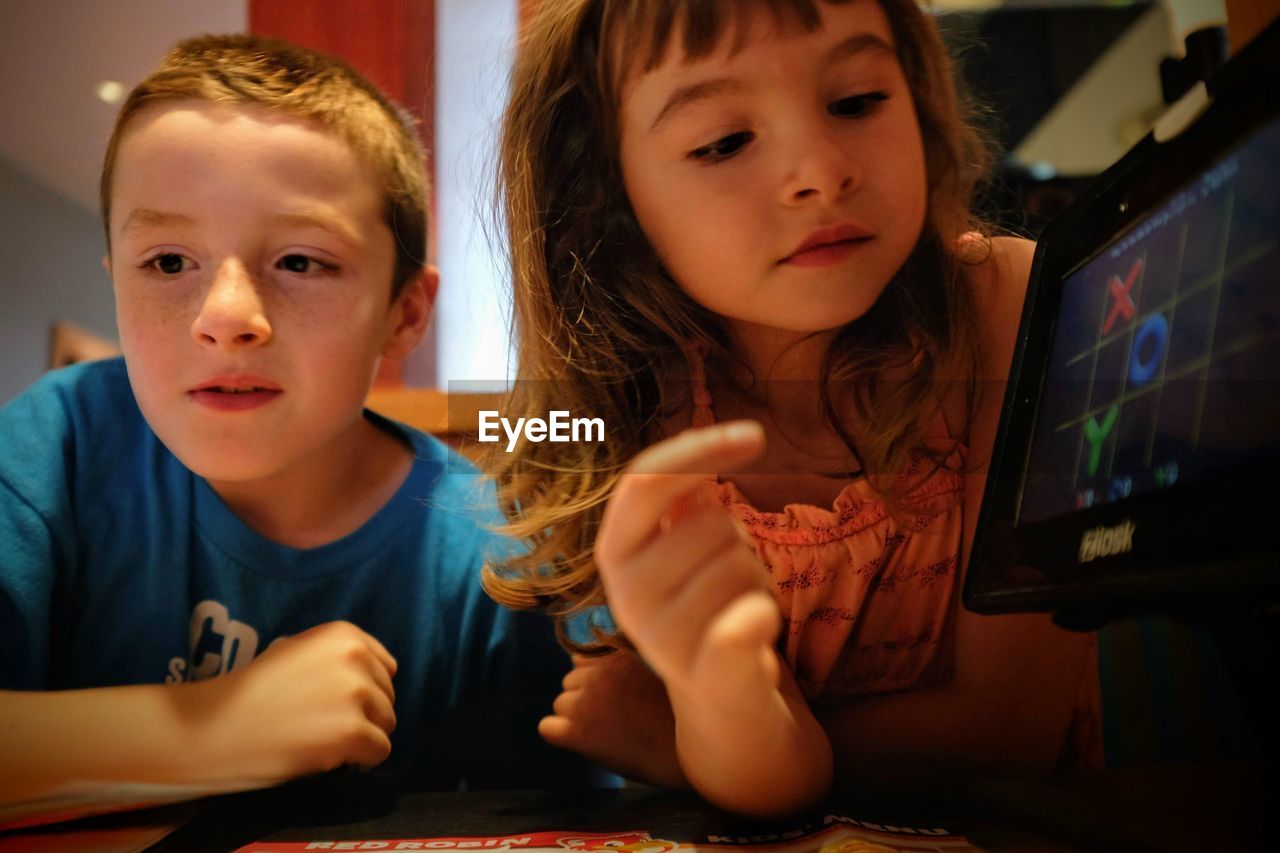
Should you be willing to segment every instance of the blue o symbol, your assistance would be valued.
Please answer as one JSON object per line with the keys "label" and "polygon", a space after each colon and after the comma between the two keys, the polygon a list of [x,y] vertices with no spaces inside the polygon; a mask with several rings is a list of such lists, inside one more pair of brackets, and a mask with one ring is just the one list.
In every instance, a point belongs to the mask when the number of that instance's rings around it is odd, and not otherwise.
{"label": "blue o symbol", "polygon": [[[1168,337],[1168,324],[1162,314],[1156,313],[1146,320],[1136,334],[1131,354],[1129,374],[1133,385],[1141,386],[1153,378],[1165,349]],[[1154,340],[1154,345],[1148,346],[1148,340]],[[1143,357],[1144,349],[1149,355]]]}

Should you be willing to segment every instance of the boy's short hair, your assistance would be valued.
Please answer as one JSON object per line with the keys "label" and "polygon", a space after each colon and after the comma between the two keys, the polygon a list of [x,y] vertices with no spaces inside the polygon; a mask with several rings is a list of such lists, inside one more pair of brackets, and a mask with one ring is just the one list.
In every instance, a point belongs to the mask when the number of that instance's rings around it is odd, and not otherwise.
{"label": "boy's short hair", "polygon": [[386,218],[395,238],[396,259],[392,292],[393,299],[426,262],[427,225],[425,151],[417,133],[414,119],[350,66],[334,57],[276,39],[247,35],[205,35],[182,41],[166,55],[158,67],[134,88],[121,107],[107,145],[100,185],[101,213],[110,251],[109,221],[114,167],[122,134],[133,117],[146,106],[165,101],[196,99],[217,103],[257,105],[317,123],[341,135],[375,172],[386,200]]}

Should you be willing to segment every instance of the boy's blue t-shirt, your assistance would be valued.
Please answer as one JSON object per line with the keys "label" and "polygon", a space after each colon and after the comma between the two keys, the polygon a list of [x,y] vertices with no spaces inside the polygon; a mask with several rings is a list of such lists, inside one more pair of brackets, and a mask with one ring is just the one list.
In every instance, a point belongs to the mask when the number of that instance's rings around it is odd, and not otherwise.
{"label": "boy's blue t-shirt", "polygon": [[583,762],[540,741],[535,724],[550,708],[569,663],[545,617],[508,611],[491,602],[479,584],[483,560],[511,544],[486,528],[498,520],[492,493],[471,465],[431,437],[370,413],[366,415],[413,446],[416,461],[406,481],[388,504],[358,531],[329,545],[301,551],[269,541],[238,520],[204,480],[187,470],[159,441],[140,415],[121,359],[77,366],[49,374],[0,410],[0,689],[58,689],[176,682],[213,677],[244,665],[278,639],[336,619],[350,621],[379,639],[398,660],[392,755],[376,772],[415,786],[528,787],[585,781]]}

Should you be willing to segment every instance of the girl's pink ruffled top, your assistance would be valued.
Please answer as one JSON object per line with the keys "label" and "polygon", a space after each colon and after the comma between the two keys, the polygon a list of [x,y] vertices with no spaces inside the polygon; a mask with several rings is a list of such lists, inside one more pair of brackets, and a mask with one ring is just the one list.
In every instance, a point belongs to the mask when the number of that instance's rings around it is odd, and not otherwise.
{"label": "girl's pink ruffled top", "polygon": [[[710,481],[720,501],[750,532],[784,619],[780,648],[808,700],[836,700],[948,684],[954,672],[952,618],[959,599],[957,586],[962,551],[964,475],[967,447],[952,440],[940,415],[924,442],[951,452],[941,463],[920,451],[897,480],[906,493],[897,512],[891,514],[884,500],[863,477],[849,481],[828,509],[804,504],[790,504],[780,512],[759,512],[732,482]],[[1061,759],[1066,766],[1097,767],[1102,765],[1100,706],[1096,661],[1090,657]],[[691,427],[704,427],[716,423],[700,347],[689,349],[694,408]]]}
{"label": "girl's pink ruffled top", "polygon": [[[793,503],[780,512],[757,511],[732,482],[714,483],[719,499],[751,533],[783,616],[781,649],[807,698],[849,697],[931,686],[948,682],[953,667],[947,633],[956,593],[963,527],[961,507],[966,447],[957,444],[942,464],[920,452],[898,479],[901,486],[910,488],[897,512],[890,513],[884,500],[863,477],[849,481],[829,508]],[[715,420],[701,356],[695,349],[690,356],[694,400],[693,427],[710,426]],[[948,448],[953,444],[939,423]]]}

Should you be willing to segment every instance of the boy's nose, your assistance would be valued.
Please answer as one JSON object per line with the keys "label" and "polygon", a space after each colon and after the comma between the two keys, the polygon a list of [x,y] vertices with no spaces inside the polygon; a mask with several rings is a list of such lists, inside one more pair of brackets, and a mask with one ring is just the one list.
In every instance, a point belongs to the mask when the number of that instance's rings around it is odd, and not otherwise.
{"label": "boy's nose", "polygon": [[842,197],[857,187],[861,178],[856,162],[844,148],[838,136],[830,128],[811,128],[804,133],[796,133],[791,141],[792,155],[788,158],[789,168],[782,190],[782,202],[788,206],[820,200],[830,202]]}
{"label": "boy's nose", "polygon": [[202,345],[213,347],[244,347],[264,344],[271,338],[271,327],[267,319],[260,293],[252,277],[240,262],[228,259],[218,267],[192,326],[192,337]]}

